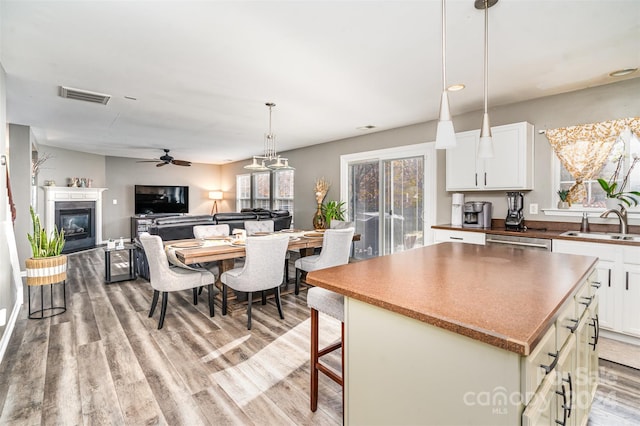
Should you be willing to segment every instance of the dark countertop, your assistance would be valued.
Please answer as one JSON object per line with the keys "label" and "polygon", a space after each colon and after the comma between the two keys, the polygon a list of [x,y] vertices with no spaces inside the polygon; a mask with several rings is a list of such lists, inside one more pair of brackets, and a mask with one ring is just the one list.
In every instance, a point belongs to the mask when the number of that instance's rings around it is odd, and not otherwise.
{"label": "dark countertop", "polygon": [[306,278],[309,283],[341,294],[522,355],[528,355],[552,324],[564,302],[573,295],[598,261],[593,257],[514,249],[509,247],[448,243],[442,243],[336,267],[310,272]]}
{"label": "dark countertop", "polygon": [[[579,231],[581,223],[565,222],[537,221],[526,221],[525,224],[528,228],[524,231],[506,231],[504,224],[504,220],[492,219],[492,228],[465,228],[461,226],[453,226],[449,224],[438,225],[432,226],[432,229],[452,230],[470,232],[476,232],[495,235],[506,235],[524,237],[552,239],[558,239],[609,244],[640,246],[640,242],[578,237],[566,236],[560,235],[567,231]],[[591,232],[617,232],[619,226],[604,224],[590,224]],[[629,226],[629,234],[640,234],[640,226]]]}

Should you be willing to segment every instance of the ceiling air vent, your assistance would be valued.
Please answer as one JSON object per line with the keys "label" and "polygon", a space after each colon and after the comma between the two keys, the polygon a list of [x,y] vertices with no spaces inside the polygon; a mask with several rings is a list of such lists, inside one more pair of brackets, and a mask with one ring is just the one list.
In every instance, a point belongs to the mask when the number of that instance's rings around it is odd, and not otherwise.
{"label": "ceiling air vent", "polygon": [[87,91],[63,86],[59,86],[59,96],[66,98],[95,103],[106,105],[112,96],[109,95]]}

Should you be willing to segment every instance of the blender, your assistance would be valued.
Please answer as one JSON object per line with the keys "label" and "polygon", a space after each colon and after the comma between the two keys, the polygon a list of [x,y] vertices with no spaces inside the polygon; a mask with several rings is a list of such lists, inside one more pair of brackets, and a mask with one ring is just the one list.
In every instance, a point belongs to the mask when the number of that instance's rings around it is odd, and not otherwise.
{"label": "blender", "polygon": [[507,230],[511,230],[520,231],[524,230],[524,219],[523,212],[524,198],[522,192],[507,192],[507,196],[508,208],[507,216],[505,220],[505,226]]}

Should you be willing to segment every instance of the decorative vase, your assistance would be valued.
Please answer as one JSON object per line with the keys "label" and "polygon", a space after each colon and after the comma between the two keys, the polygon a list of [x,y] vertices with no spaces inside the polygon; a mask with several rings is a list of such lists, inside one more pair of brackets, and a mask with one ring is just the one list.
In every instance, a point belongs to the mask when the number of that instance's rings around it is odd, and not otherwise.
{"label": "decorative vase", "polygon": [[322,204],[318,202],[317,206],[317,210],[315,214],[314,215],[312,223],[313,223],[314,229],[325,229],[326,227],[326,222],[324,217],[322,213]]}
{"label": "decorative vase", "polygon": [[607,209],[618,209],[620,204],[622,204],[620,200],[617,198],[611,198],[607,197],[605,200],[605,204]]}
{"label": "decorative vase", "polygon": [[570,203],[566,201],[558,201],[557,208],[560,209],[569,209],[570,207]]}

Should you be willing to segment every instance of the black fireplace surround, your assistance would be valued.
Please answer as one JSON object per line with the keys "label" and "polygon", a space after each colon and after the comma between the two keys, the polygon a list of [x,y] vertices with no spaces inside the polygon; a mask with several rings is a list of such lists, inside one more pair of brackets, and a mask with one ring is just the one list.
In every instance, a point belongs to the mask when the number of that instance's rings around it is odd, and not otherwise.
{"label": "black fireplace surround", "polygon": [[55,223],[58,229],[64,231],[66,241],[62,253],[69,253],[85,249],[96,247],[95,201],[79,201],[61,202],[55,202]]}

